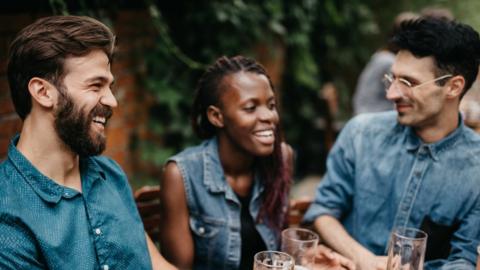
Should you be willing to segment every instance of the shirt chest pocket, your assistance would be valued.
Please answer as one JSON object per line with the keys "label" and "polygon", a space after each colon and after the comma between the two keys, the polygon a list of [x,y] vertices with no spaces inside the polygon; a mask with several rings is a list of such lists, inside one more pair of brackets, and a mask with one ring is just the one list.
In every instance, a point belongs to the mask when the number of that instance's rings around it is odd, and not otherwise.
{"label": "shirt chest pocket", "polygon": [[211,261],[215,259],[214,256],[220,257],[218,248],[221,247],[225,248],[227,240],[226,237],[227,233],[225,233],[226,228],[224,220],[220,220],[198,216],[191,216],[189,221],[191,229],[195,247],[195,258],[197,259]]}

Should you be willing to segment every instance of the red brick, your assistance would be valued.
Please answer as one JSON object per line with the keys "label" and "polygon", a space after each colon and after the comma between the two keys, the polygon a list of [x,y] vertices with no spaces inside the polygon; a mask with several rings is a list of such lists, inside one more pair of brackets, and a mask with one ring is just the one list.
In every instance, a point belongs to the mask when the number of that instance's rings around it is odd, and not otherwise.
{"label": "red brick", "polygon": [[111,150],[112,151],[115,149],[127,149],[128,147],[129,135],[128,133],[129,131],[122,127],[118,127],[116,128],[108,128],[107,131],[107,148]]}
{"label": "red brick", "polygon": [[3,139],[8,139],[14,135],[16,133],[20,132],[21,130],[21,126],[22,122],[21,121],[18,117],[10,116],[8,117],[4,117],[0,118],[0,138]]}
{"label": "red brick", "polygon": [[20,30],[29,24],[36,20],[37,17],[34,17],[30,15],[26,14],[2,14],[0,17],[0,24],[2,28],[8,30],[16,32]]}
{"label": "red brick", "polygon": [[0,99],[0,117],[3,115],[15,113],[15,110],[13,104],[10,99]]}
{"label": "red brick", "polygon": [[0,160],[3,160],[7,155],[8,151],[8,147],[10,139],[0,138]]}
{"label": "red brick", "polygon": [[6,99],[10,100],[10,92],[9,87],[8,85],[6,76],[0,76],[0,99]]}
{"label": "red brick", "polygon": [[136,84],[136,80],[135,76],[131,73],[124,73],[116,77],[116,86],[114,87],[121,88],[125,87],[129,88],[135,85]]}

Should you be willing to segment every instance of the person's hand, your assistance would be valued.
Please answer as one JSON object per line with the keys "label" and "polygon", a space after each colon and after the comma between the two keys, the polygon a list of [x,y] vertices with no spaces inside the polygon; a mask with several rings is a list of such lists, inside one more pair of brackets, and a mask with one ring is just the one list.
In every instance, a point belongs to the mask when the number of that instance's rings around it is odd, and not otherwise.
{"label": "person's hand", "polygon": [[388,257],[386,256],[377,256],[371,253],[367,255],[359,256],[356,262],[357,270],[386,270],[387,268],[387,263]]}
{"label": "person's hand", "polygon": [[319,245],[315,258],[315,263],[312,270],[342,270],[346,269],[351,270],[356,270],[356,266],[351,260],[343,256],[327,247],[323,245]]}

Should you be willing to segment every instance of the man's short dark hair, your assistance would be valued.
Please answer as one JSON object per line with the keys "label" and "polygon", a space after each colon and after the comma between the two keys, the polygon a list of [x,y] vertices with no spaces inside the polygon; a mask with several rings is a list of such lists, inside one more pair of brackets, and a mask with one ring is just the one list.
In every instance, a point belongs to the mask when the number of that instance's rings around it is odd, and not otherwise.
{"label": "man's short dark hair", "polygon": [[480,54],[480,40],[479,35],[471,26],[454,21],[450,21],[433,18],[422,18],[406,22],[401,25],[400,30],[390,41],[397,50],[407,50],[417,57],[434,57],[436,68],[434,72],[436,76],[448,74],[464,76],[465,82],[465,86],[462,96],[471,87],[477,76]]}
{"label": "man's short dark hair", "polygon": [[72,56],[83,56],[96,49],[104,51],[111,63],[112,59],[115,41],[115,37],[109,28],[102,23],[92,18],[81,16],[52,16],[39,19],[19,32],[11,44],[8,60],[7,74],[12,98],[16,110],[21,119],[25,119],[30,112],[32,107],[31,98],[28,88],[29,81],[34,77],[46,79],[58,88],[62,85],[63,78],[65,74],[64,63],[66,58]]}

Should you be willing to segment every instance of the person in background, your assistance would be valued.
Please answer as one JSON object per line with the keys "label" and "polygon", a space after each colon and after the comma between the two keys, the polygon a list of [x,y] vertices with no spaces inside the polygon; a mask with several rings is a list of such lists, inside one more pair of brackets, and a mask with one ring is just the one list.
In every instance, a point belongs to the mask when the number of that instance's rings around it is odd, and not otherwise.
{"label": "person in background", "polygon": [[[292,173],[292,150],[286,143],[282,142],[280,122],[274,88],[270,78],[262,66],[252,59],[241,56],[222,57],[209,67],[198,82],[192,110],[192,120],[193,128],[199,138],[204,140],[200,145],[191,147],[168,159],[161,182],[162,218],[160,244],[164,256],[181,269],[251,269],[253,265],[253,257],[258,251],[279,249],[280,232],[285,228],[288,203],[288,197]],[[351,262],[331,251],[322,251],[323,265],[337,269],[344,269],[342,265],[351,266]]]}
{"label": "person in background", "polygon": [[7,72],[12,98],[16,111],[23,121],[21,133],[13,138],[9,146],[8,157],[0,166],[0,269],[153,269],[174,269],[160,255],[144,231],[126,176],[117,163],[107,157],[97,156],[105,150],[106,140],[105,127],[117,103],[111,89],[114,79],[110,67],[114,50],[115,36],[105,25],[92,18],[76,16],[53,16],[40,19],[23,29],[11,43]]}
{"label": "person in background", "polygon": [[359,270],[385,269],[387,259],[385,255],[391,231],[397,227],[411,227],[421,229],[428,234],[425,269],[440,269],[445,270],[474,269],[476,249],[480,242],[480,157],[480,136],[464,125],[459,109],[460,100],[472,85],[477,76],[480,57],[480,39],[478,33],[469,26],[458,22],[427,18],[423,18],[403,24],[391,41],[398,51],[390,73],[385,75],[387,98],[395,104],[396,111],[360,115],[351,120],[342,131],[328,157],[326,177],[319,184],[315,199],[305,215],[304,222],[313,224],[326,244],[343,255],[353,260]]}
{"label": "person in background", "polygon": [[455,18],[451,11],[449,9],[445,8],[428,6],[428,7],[423,8],[420,12],[420,16],[429,18],[433,18],[441,20],[450,21],[454,20]]}
{"label": "person in background", "polygon": [[[362,71],[359,77],[353,98],[353,111],[354,115],[371,112],[378,112],[392,110],[394,109],[394,104],[389,100],[385,96],[384,86],[382,82],[383,76],[384,74],[389,72],[395,58],[394,49],[388,44],[374,53],[365,67]],[[412,12],[403,12],[395,17],[392,31],[390,37],[394,35],[398,30],[402,22],[418,18],[418,15]]]}

